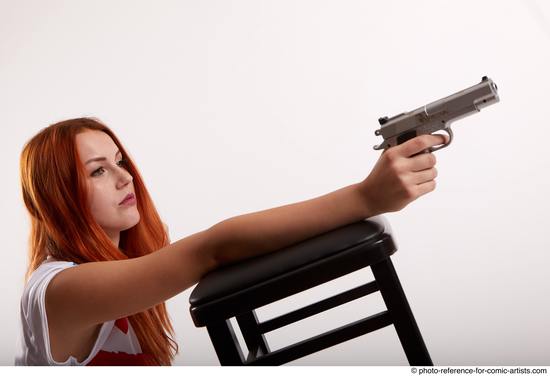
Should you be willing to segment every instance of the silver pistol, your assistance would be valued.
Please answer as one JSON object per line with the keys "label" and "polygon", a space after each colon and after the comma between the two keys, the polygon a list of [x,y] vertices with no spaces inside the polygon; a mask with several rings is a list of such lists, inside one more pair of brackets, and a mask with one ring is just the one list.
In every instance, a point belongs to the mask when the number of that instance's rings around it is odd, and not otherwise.
{"label": "silver pistol", "polygon": [[374,146],[375,150],[385,149],[401,144],[414,137],[425,134],[430,134],[441,130],[446,132],[450,138],[448,142],[442,146],[428,148],[429,152],[439,150],[449,145],[453,139],[453,133],[450,126],[452,122],[478,112],[483,108],[495,103],[499,102],[496,84],[485,75],[480,83],[451,95],[411,111],[400,114],[391,118],[383,117],[378,120],[382,128],[375,131],[375,135],[381,135],[384,140],[380,145]]}

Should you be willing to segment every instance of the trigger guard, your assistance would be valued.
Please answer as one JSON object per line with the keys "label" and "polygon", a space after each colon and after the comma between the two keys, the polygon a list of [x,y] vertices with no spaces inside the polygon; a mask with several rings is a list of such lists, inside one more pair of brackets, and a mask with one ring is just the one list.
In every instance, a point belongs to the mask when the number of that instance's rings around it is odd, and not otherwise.
{"label": "trigger guard", "polygon": [[430,147],[429,150],[431,152],[437,151],[450,145],[453,139],[453,133],[451,128],[445,128],[441,130],[445,131],[448,134],[450,138],[448,142],[445,144],[441,146],[437,147]]}

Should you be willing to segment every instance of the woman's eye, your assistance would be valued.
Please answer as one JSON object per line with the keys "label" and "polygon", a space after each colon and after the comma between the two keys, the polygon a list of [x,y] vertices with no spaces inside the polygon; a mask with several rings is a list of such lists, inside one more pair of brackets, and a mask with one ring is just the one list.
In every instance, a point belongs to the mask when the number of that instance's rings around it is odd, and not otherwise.
{"label": "woman's eye", "polygon": [[117,164],[121,167],[122,167],[126,168],[127,166],[127,161],[125,159],[121,159]]}
{"label": "woman's eye", "polygon": [[101,171],[99,170],[104,171],[103,167],[101,167],[97,169],[93,172],[92,173],[91,177],[92,176],[97,176],[102,175],[98,173]]}
{"label": "woman's eye", "polygon": [[[91,176],[98,176],[102,175],[105,170],[103,167],[101,167],[92,172]],[[120,167],[125,168],[127,168],[128,165],[126,160],[124,159],[121,160],[115,163]]]}

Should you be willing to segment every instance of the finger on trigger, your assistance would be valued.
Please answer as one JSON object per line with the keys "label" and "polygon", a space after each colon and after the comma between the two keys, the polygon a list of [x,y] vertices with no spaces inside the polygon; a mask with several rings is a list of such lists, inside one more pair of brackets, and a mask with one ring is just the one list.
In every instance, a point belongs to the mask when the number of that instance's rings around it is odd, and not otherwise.
{"label": "finger on trigger", "polygon": [[[438,139],[440,140],[438,140],[436,145],[443,144],[444,144],[448,143],[449,137],[447,135],[443,134],[434,134],[431,136],[439,136]],[[436,141],[435,139],[434,141]]]}

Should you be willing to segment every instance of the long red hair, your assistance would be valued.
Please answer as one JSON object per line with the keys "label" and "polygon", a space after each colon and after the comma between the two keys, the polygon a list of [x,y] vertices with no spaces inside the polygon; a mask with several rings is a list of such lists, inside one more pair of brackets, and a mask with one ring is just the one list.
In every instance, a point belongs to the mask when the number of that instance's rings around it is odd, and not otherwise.
{"label": "long red hair", "polygon": [[[86,117],[66,120],[51,125],[43,129],[26,143],[21,154],[20,168],[23,200],[30,215],[31,225],[29,240],[29,264],[25,276],[26,282],[34,270],[50,255],[56,259],[80,264],[90,262],[120,260],[142,256],[153,252],[167,245],[168,239],[163,224],[140,175],[135,165],[114,133],[96,118]],[[132,176],[140,219],[139,223],[127,230],[120,232],[119,250],[92,217],[87,198],[86,175],[84,167],[79,158],[75,141],[76,135],[87,130],[95,130],[105,132],[116,144],[127,162],[126,167]],[[164,302],[156,306],[129,317],[144,353],[151,354],[156,361],[155,365],[170,365],[179,347],[173,339],[174,333]]]}

